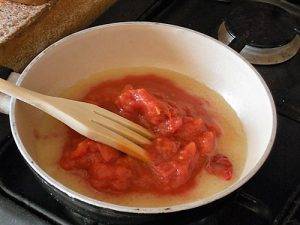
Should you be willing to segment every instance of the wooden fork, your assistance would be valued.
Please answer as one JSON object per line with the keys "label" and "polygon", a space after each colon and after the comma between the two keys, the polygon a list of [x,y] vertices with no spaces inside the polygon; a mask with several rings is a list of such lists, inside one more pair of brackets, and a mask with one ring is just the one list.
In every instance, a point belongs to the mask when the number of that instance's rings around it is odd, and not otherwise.
{"label": "wooden fork", "polygon": [[92,104],[56,97],[47,96],[12,84],[6,80],[0,79],[0,91],[6,94],[16,98],[37,108],[43,111],[57,119],[84,136],[95,141],[103,143],[110,146],[131,156],[139,159],[145,162],[149,162],[149,158],[146,152],[142,147],[151,143],[151,139],[153,138],[153,134],[143,127],[107,110]]}

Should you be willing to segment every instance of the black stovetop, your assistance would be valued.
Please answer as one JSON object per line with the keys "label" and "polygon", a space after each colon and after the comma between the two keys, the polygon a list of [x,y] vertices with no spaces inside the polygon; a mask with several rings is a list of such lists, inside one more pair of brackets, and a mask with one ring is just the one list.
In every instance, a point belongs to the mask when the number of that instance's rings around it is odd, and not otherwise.
{"label": "black stovetop", "polygon": [[[247,183],[226,199],[222,207],[212,208],[207,218],[197,218],[197,210],[201,213],[201,208],[195,210],[189,220],[179,222],[170,215],[169,224],[187,224],[241,225],[266,224],[287,225],[300,224],[300,175],[300,57],[299,53],[287,62],[271,66],[255,66],[269,86],[276,102],[278,115],[278,129],[275,144],[267,161],[255,176]],[[20,155],[10,134],[8,117],[0,114],[0,225],[12,224],[16,225],[39,224],[76,224],[72,218],[67,216],[65,207],[56,202],[40,185]],[[91,26],[114,22],[140,20],[154,21],[173,24],[193,29],[209,35],[216,38],[218,28],[224,18],[233,7],[233,3],[210,0],[122,0],[115,4]]]}

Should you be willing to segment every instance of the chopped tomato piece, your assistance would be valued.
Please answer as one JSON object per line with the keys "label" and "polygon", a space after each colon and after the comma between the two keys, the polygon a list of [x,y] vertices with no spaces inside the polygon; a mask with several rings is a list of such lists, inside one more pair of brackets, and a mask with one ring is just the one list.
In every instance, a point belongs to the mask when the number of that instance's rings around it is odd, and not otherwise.
{"label": "chopped tomato piece", "polygon": [[189,142],[191,143],[187,144],[179,154],[178,160],[179,159],[181,161],[185,161],[190,163],[191,162],[194,160],[195,160],[196,152],[197,152],[196,145],[194,142]]}
{"label": "chopped tomato piece", "polygon": [[159,160],[160,159],[165,161],[171,158],[177,153],[179,146],[177,142],[168,138],[164,137],[162,137],[154,140],[152,145],[151,148],[149,148],[153,159],[157,159],[155,161]]}
{"label": "chopped tomato piece", "polygon": [[147,127],[152,127],[157,132],[163,133],[165,134],[170,133],[174,133],[182,124],[182,119],[180,115],[178,115],[178,111],[176,108],[172,107],[167,103],[163,102],[151,95],[144,89],[128,89],[120,95],[117,100],[116,104],[119,108],[121,113],[130,118],[133,116],[138,116],[141,124],[145,125]]}
{"label": "chopped tomato piece", "polygon": [[114,149],[113,149],[110,147],[103,144],[98,143],[98,148],[104,161],[106,162],[110,162],[115,160],[119,158],[121,154],[120,153],[120,152]]}
{"label": "chopped tomato piece", "polygon": [[90,152],[97,151],[97,143],[91,140],[87,139],[79,143],[76,149],[70,154],[71,159],[75,159],[80,158],[87,154],[90,150]]}
{"label": "chopped tomato piece", "polygon": [[129,89],[125,91],[117,98],[116,104],[119,108],[121,112],[121,113],[132,114],[140,114],[146,118],[146,120],[155,125],[159,124],[163,119],[163,111],[161,103],[153,96],[148,93],[145,89]]}
{"label": "chopped tomato piece", "polygon": [[112,192],[112,193],[120,191],[125,190],[129,187],[131,181],[132,175],[131,171],[125,167],[121,166],[113,167],[115,166],[98,163],[94,163],[89,169],[89,179],[93,186],[95,186],[99,191],[99,189],[106,192]]}
{"label": "chopped tomato piece", "polygon": [[93,163],[89,168],[88,172],[89,172],[90,177],[97,180],[106,179],[112,179],[114,175],[114,171],[112,167],[103,163]]}
{"label": "chopped tomato piece", "polygon": [[168,119],[164,122],[160,123],[156,130],[155,128],[156,133],[161,133],[163,135],[173,134],[175,132],[182,126],[182,118],[180,116],[174,115],[173,117],[172,113],[170,117],[169,115],[169,119]]}
{"label": "chopped tomato piece", "polygon": [[231,163],[227,157],[221,154],[217,154],[215,155],[209,159],[208,163],[207,161],[206,169],[209,173],[213,174],[225,180],[230,180],[232,177],[233,171],[233,167]]}
{"label": "chopped tomato piece", "polygon": [[186,117],[182,126],[177,132],[176,135],[180,137],[180,138],[188,141],[189,140],[195,140],[196,137],[203,132],[207,130],[205,123],[201,118],[193,119],[195,118]]}
{"label": "chopped tomato piece", "polygon": [[192,172],[195,167],[198,160],[196,146],[194,142],[192,142],[187,145],[179,152],[178,157],[174,160],[173,160],[156,165],[153,167],[154,171],[160,178],[161,182],[166,183],[172,188],[176,188],[184,184],[188,180],[189,180],[192,174]]}
{"label": "chopped tomato piece", "polygon": [[130,185],[132,177],[132,173],[130,169],[126,168],[127,167],[118,166],[115,170],[115,175],[114,173],[115,178],[112,183],[113,190],[122,191],[128,189]]}
{"label": "chopped tomato piece", "polygon": [[200,137],[198,139],[198,144],[200,148],[201,155],[205,155],[210,156],[208,155],[213,155],[215,151],[216,142],[216,138],[214,132],[210,131],[205,131],[207,132],[202,133]]}
{"label": "chopped tomato piece", "polygon": [[71,154],[64,153],[59,162],[60,166],[64,169],[66,170],[70,170],[75,168],[75,162],[74,160],[70,160],[70,159],[69,155]]}

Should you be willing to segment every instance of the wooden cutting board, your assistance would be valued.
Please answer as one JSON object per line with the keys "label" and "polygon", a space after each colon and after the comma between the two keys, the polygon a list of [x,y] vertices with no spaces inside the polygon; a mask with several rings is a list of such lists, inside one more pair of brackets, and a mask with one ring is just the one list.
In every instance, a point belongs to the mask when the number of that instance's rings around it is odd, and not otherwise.
{"label": "wooden cutting board", "polygon": [[0,0],[0,66],[4,66],[12,69],[18,72],[22,70],[36,55],[48,46],[65,36],[69,34],[85,28],[90,24],[111,5],[117,0],[42,0],[19,0],[29,2],[37,1],[37,5],[19,4],[21,3],[5,0]]}

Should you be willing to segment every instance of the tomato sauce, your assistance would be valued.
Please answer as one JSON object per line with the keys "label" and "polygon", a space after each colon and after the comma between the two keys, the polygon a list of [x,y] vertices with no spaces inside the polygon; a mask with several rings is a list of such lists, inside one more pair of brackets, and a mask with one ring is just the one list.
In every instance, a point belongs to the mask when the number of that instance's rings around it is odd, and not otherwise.
{"label": "tomato sauce", "polygon": [[228,180],[232,179],[233,167],[227,156],[217,153],[217,143],[223,131],[209,112],[210,103],[204,99],[192,95],[177,86],[170,80],[153,75],[129,76],[121,79],[106,81],[92,88],[82,100],[105,108],[141,125],[155,133],[155,138],[150,146],[143,146],[148,152],[152,163],[147,164],[126,155],[108,146],[88,139],[70,129],[68,133],[68,139],[65,144],[59,165],[66,170],[77,171],[89,182],[92,187],[99,191],[113,194],[138,193],[172,194],[181,193],[190,189],[194,186],[196,176],[203,170],[221,179]]}

